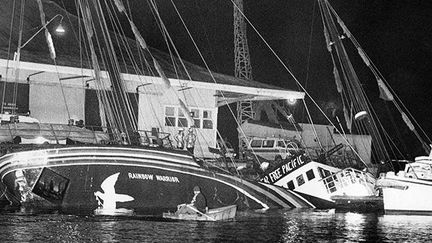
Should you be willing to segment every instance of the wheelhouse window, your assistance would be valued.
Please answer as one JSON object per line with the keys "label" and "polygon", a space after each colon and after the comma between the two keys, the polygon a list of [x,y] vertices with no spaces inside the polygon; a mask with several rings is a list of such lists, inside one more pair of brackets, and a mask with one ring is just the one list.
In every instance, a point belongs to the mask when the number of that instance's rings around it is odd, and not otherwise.
{"label": "wheelhouse window", "polygon": [[263,147],[268,148],[272,148],[274,145],[275,141],[273,140],[264,140]]}
{"label": "wheelhouse window", "polygon": [[188,122],[186,115],[180,107],[166,106],[165,109],[165,126],[176,127],[189,127],[187,126],[192,125],[196,128],[213,129],[213,120],[212,111],[208,110],[204,110],[196,108],[192,108],[190,111],[190,115],[193,120],[193,124],[190,124]]}
{"label": "wheelhouse window", "polygon": [[293,190],[295,189],[294,181],[288,181],[287,185],[288,187],[288,189]]}
{"label": "wheelhouse window", "polygon": [[252,148],[261,148],[262,144],[262,140],[252,140],[251,145]]}
{"label": "wheelhouse window", "polygon": [[331,172],[328,170],[324,169],[320,167],[319,166],[319,171],[321,178],[325,178],[331,175]]}
{"label": "wheelhouse window", "polygon": [[213,129],[212,112],[208,110],[204,110],[203,113],[203,128],[206,129]]}
{"label": "wheelhouse window", "polygon": [[181,109],[178,109],[178,122],[177,126],[180,127],[188,127],[188,122],[185,116],[185,115]]}
{"label": "wheelhouse window", "polygon": [[194,127],[197,128],[201,128],[200,111],[197,109],[192,109],[190,114],[194,121]]}
{"label": "wheelhouse window", "polygon": [[285,143],[284,142],[280,140],[280,141],[277,142],[277,146],[283,148],[285,148]]}
{"label": "wheelhouse window", "polygon": [[313,169],[311,169],[307,171],[306,174],[307,178],[309,181],[315,178],[314,172]]}
{"label": "wheelhouse window", "polygon": [[288,189],[292,190],[295,189],[295,186],[293,181],[292,180],[288,182],[287,185]]}
{"label": "wheelhouse window", "polygon": [[304,184],[305,182],[303,175],[300,175],[296,177],[297,182],[298,186],[300,186]]}
{"label": "wheelhouse window", "polygon": [[173,107],[165,107],[165,126],[174,126],[176,125],[175,108]]}

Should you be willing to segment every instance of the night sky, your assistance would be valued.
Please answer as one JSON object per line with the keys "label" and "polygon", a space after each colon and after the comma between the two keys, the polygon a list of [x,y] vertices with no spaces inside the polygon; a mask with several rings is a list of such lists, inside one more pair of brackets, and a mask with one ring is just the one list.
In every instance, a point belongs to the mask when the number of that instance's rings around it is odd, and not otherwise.
{"label": "night sky", "polygon": [[[430,83],[432,79],[432,2],[425,0],[421,1],[363,0],[332,0],[331,4],[348,28],[383,75],[389,84],[428,135],[432,138],[432,125],[429,121],[432,105],[428,96],[432,90]],[[321,18],[316,0],[244,0],[244,12],[255,27],[305,87],[314,99],[326,101],[340,102],[334,83],[331,60],[325,46]],[[233,8],[231,0],[173,0],[210,68],[214,71],[230,75],[234,74],[233,35]],[[295,82],[279,63],[252,28],[248,26],[248,38],[254,79],[261,82],[297,90]],[[170,0],[157,0],[158,7],[165,24],[174,40],[182,58],[198,65],[204,66],[199,56],[178,17]],[[394,125],[389,127],[395,131],[388,131],[397,135],[403,140],[412,141],[407,129],[397,121],[401,118],[383,101],[378,99],[378,89],[374,78],[365,67],[358,55],[354,55],[351,59],[363,86],[377,112],[385,112],[389,116],[394,115]],[[167,50],[146,0],[123,0],[124,5],[131,6],[133,19],[148,44],[161,50]],[[73,1],[56,0],[59,4],[74,13]],[[411,154],[419,154],[418,144],[407,142]],[[343,42],[349,50],[352,46],[349,42]],[[125,30],[130,29],[125,24]],[[386,123],[389,118],[383,118]]]}

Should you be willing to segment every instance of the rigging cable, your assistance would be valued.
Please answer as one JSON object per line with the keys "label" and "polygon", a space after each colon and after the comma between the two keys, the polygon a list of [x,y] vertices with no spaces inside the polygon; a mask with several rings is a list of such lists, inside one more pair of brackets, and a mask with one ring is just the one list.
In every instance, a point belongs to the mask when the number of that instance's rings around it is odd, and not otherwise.
{"label": "rigging cable", "polygon": [[[396,94],[393,89],[389,86],[387,82],[376,66],[364,51],[359,44],[356,39],[348,29],[344,25],[342,21],[330,4],[329,6],[330,9],[337,18],[341,25],[344,30],[351,40],[354,45],[359,51],[359,53],[363,59],[365,63],[377,79],[381,79],[385,84],[389,90],[391,90],[392,95],[396,97],[396,100],[391,100],[395,106],[402,115],[406,112],[414,121],[416,125],[427,139],[430,144],[431,140],[409,111],[404,104]],[[414,130],[412,130],[417,139],[424,145],[426,145],[424,141],[418,133]],[[410,120],[406,121],[404,120],[407,124],[408,127],[410,127]],[[426,147],[425,149],[427,153],[431,149],[426,146]],[[402,110],[401,105],[403,108]]]}
{"label": "rigging cable", "polygon": [[[20,69],[19,67],[20,63],[21,46],[22,40],[22,35],[24,22],[25,4],[25,0],[21,0],[20,8],[21,6],[20,13],[19,33],[18,42],[18,46],[16,54],[16,59],[14,55],[15,64],[14,67],[15,76],[15,80],[13,94],[13,99],[12,103],[16,105],[17,95],[17,84],[19,79]],[[12,114],[15,114],[15,109],[13,109]]]}
{"label": "rigging cable", "polygon": [[[299,87],[306,95],[310,97],[313,103],[318,109],[326,118],[333,127],[339,132],[339,129],[335,125],[328,117],[325,113],[319,106],[309,93],[299,81],[288,67],[281,59],[277,54],[275,51],[264,38],[259,32],[256,28],[246,16],[241,12],[240,12],[248,23],[249,23],[252,28],[274,56],[276,57],[279,62],[284,68],[291,76]],[[347,144],[351,147],[358,158],[360,158],[361,162],[367,165],[364,161],[354,149],[346,139],[342,137]],[[233,2],[234,6],[236,4],[231,0]]]}
{"label": "rigging cable", "polygon": [[13,2],[11,18],[9,34],[8,49],[6,67],[6,82],[4,82],[2,92],[2,97],[1,109],[0,111],[2,115],[4,112],[5,99],[6,89],[7,80],[9,76],[8,74],[9,70],[9,64],[11,48],[12,38],[12,33],[15,17],[16,0],[13,1]]}

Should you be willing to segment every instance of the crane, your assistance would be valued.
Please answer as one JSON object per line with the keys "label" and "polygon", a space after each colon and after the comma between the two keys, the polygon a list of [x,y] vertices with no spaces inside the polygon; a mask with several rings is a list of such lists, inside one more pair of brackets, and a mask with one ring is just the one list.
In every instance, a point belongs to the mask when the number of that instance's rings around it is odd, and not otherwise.
{"label": "crane", "polygon": [[[252,79],[252,71],[248,43],[247,41],[246,26],[243,15],[243,0],[234,0],[234,12],[233,10],[234,18],[234,55],[235,73],[235,77],[250,80]],[[254,117],[253,105],[251,99],[246,101],[241,101],[237,102],[237,117],[238,125],[242,124],[248,119],[253,119]],[[238,135],[239,143],[239,155],[241,159],[243,157],[243,153],[247,147],[247,139],[241,131]]]}

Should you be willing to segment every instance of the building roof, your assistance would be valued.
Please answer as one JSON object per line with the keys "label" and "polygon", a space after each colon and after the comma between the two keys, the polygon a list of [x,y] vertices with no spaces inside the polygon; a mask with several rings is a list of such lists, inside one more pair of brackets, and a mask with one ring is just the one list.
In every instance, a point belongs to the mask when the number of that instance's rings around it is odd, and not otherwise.
{"label": "building roof", "polygon": [[[150,47],[151,54],[159,63],[167,76],[174,85],[176,80],[191,81],[189,87],[198,87],[216,90],[221,103],[249,100],[294,98],[299,99],[304,98],[304,93],[285,89],[251,80],[246,80],[227,75],[214,72],[210,73],[207,69],[183,60],[188,73],[183,69],[179,58],[173,58],[168,54]],[[56,52],[56,65],[60,66],[91,69],[90,60],[80,46],[86,46],[77,38],[79,27],[79,19],[66,11],[56,4],[47,0],[42,0],[46,19],[49,20],[58,14],[64,16],[62,23],[68,33],[63,36],[52,36]],[[13,51],[7,51],[17,49],[19,26],[19,2],[16,2],[14,18],[12,18],[13,0],[7,0],[0,9],[0,33],[0,59],[13,59]],[[24,62],[54,65],[54,61],[50,57],[44,34],[40,33],[33,38],[21,51],[20,60]],[[123,38],[130,48],[130,52],[138,64],[142,68],[136,71],[130,63],[123,64],[121,68],[122,73],[136,74],[146,76],[159,76],[153,66],[144,63],[153,63],[152,58],[148,53],[140,52],[135,40],[128,38]],[[41,28],[40,14],[36,1],[26,1],[22,37],[23,41],[30,39],[35,32]],[[50,32],[54,33],[53,29],[59,22],[61,18],[56,18],[47,26]],[[123,46],[117,48],[117,54],[119,59],[128,52]],[[12,36],[9,49],[9,35]],[[113,33],[112,36],[119,37]]]}

